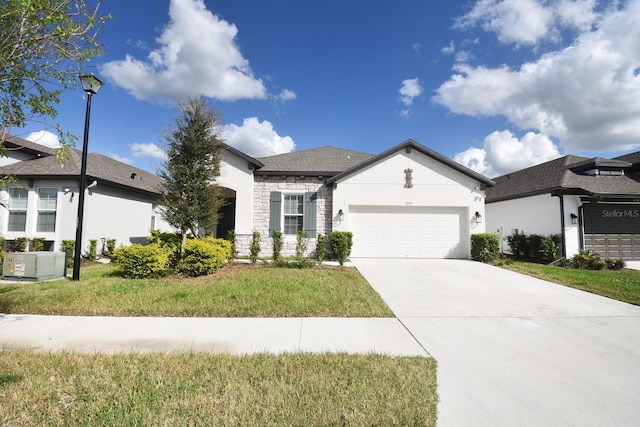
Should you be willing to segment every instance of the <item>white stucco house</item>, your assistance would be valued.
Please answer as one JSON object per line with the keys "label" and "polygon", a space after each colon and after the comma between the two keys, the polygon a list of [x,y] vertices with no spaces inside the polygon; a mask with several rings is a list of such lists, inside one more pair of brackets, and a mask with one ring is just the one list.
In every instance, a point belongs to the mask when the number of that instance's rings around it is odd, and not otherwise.
{"label": "white stucco house", "polygon": [[[225,237],[231,229],[235,232],[239,254],[248,255],[252,232],[259,231],[262,238],[262,256],[271,256],[271,230],[278,229],[284,233],[284,255],[294,254],[297,230],[305,230],[310,238],[309,255],[315,250],[315,240],[319,232],[326,235],[335,230],[353,232],[353,257],[470,258],[470,235],[485,232],[485,190],[493,185],[493,181],[411,140],[408,140],[378,155],[327,146],[256,159],[222,143],[220,173],[216,180],[226,199],[216,231],[218,237]],[[74,240],[81,152],[70,149],[71,157],[62,168],[56,161],[53,149],[8,136],[5,142],[9,156],[0,163],[4,174],[17,177],[19,185],[9,185],[1,190],[0,195],[6,206],[0,209],[0,232],[8,242],[18,237],[44,237],[47,250],[59,250],[62,240]],[[144,243],[151,228],[170,231],[156,204],[161,179],[152,174],[92,152],[88,157],[87,182],[92,183],[86,191],[82,247],[88,248],[90,239],[113,238],[119,244]]]}
{"label": "white stucco house", "polygon": [[[70,158],[62,166],[56,161],[54,149],[8,135],[3,142],[8,156],[0,158],[0,170],[3,175],[16,177],[17,182],[0,189],[0,197],[4,206],[0,208],[0,235],[10,242],[18,237],[45,238],[45,250],[60,250],[62,241],[75,239],[81,156],[81,151],[69,149]],[[116,239],[116,244],[146,243],[150,228],[171,230],[157,210],[156,200],[161,180],[153,174],[99,154],[89,153],[87,160],[87,179],[83,231],[83,254],[88,250],[90,238],[97,240],[101,250],[101,239]]]}
{"label": "white stucco house", "polygon": [[612,159],[566,156],[535,166],[495,178],[495,185],[486,191],[487,231],[498,233],[502,237],[503,250],[509,252],[505,238],[515,232],[544,235],[559,234],[562,240],[563,256],[570,257],[582,250],[588,250],[607,258],[631,260],[640,260],[640,151]]}
{"label": "white stucco house", "polygon": [[466,258],[470,258],[470,234],[485,232],[485,190],[493,185],[493,181],[409,139],[378,155],[374,155],[328,146],[262,158],[253,158],[224,144],[217,184],[225,189],[228,203],[216,233],[222,238],[228,230],[235,230],[238,251],[247,255],[252,232],[259,231],[262,237],[262,256],[270,256],[271,232],[275,228],[284,232],[284,254],[293,254],[298,230],[305,230],[311,239],[309,249],[314,250],[317,233],[327,234],[336,230],[352,232],[354,241],[351,257]]}

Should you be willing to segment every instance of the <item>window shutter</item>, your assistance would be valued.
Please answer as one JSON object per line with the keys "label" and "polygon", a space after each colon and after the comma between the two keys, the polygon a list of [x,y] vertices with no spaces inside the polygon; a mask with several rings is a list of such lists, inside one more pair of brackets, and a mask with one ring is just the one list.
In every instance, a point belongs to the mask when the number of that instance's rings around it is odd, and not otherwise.
{"label": "window shutter", "polygon": [[304,204],[304,211],[303,228],[310,238],[315,238],[317,230],[316,221],[316,207],[317,193],[309,192],[305,193]]}
{"label": "window shutter", "polygon": [[270,192],[270,206],[269,229],[269,234],[268,238],[272,236],[272,230],[281,230],[281,220],[282,196],[282,192]]}

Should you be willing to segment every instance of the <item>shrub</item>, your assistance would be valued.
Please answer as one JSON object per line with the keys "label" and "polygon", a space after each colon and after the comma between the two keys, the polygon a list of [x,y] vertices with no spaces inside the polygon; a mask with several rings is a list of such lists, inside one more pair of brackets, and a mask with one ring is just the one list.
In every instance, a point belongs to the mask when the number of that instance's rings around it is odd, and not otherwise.
{"label": "shrub", "polygon": [[273,263],[277,265],[281,260],[281,253],[283,246],[282,232],[276,229],[272,229],[272,243]]}
{"label": "shrub", "polygon": [[5,253],[5,239],[4,237],[0,237],[0,258],[2,258],[3,260]]}
{"label": "shrub", "polygon": [[608,270],[620,270],[624,269],[626,265],[625,261],[621,259],[617,259],[615,260],[607,258],[604,262],[606,262],[605,263],[604,267]]}
{"label": "shrub", "polygon": [[250,259],[251,263],[256,264],[261,249],[260,244],[260,233],[257,231],[253,231],[252,235],[252,239],[250,243]]}
{"label": "shrub", "polygon": [[558,235],[550,235],[543,239],[542,243],[542,247],[540,250],[540,252],[546,261],[556,261],[559,257],[559,246],[557,241],[561,237]]}
{"label": "shrub", "polygon": [[351,232],[334,231],[330,233],[330,242],[333,255],[336,257],[340,265],[342,266],[347,258],[350,254],[352,246],[352,236],[353,236]]}
{"label": "shrub", "polygon": [[308,247],[308,233],[302,230],[298,230],[296,237],[296,259],[299,260],[303,259],[306,251]]}
{"label": "shrub", "polygon": [[316,243],[316,257],[320,264],[323,260],[326,254],[327,239],[327,235],[323,235],[319,233],[317,236]]}
{"label": "shrub", "polygon": [[31,239],[31,251],[43,251],[44,249],[44,242],[45,242],[44,238],[38,237]]}
{"label": "shrub", "polygon": [[206,237],[202,239],[188,239],[183,248],[183,255],[178,265],[178,270],[182,273],[193,277],[211,274],[221,267],[225,265],[231,254],[231,244],[227,240],[210,237]]}
{"label": "shrub", "polygon": [[561,236],[557,234],[546,236],[536,234],[526,235],[523,233],[515,233],[507,237],[507,241],[513,257],[519,259],[528,259],[540,261],[553,261],[558,259],[561,246]]}
{"label": "shrub", "polygon": [[104,243],[103,250],[103,255],[107,256],[111,256],[113,253],[116,247],[116,239],[107,238],[102,240],[106,243]]}
{"label": "shrub", "polygon": [[237,257],[236,239],[235,230],[229,230],[227,233],[226,240],[230,242],[231,244],[231,257],[233,258]]}
{"label": "shrub", "polygon": [[569,262],[569,266],[573,268],[579,269],[600,270],[604,268],[604,263],[601,259],[599,255],[591,252],[587,250],[581,250],[578,254],[571,258]]}
{"label": "shrub", "polygon": [[115,249],[112,258],[113,262],[119,267],[121,275],[127,278],[149,278],[158,277],[164,274],[169,263],[170,253],[168,249],[155,244],[146,245],[135,244],[122,247]]}
{"label": "shrub", "polygon": [[543,242],[546,237],[536,234],[533,234],[526,236],[526,247],[527,251],[524,256],[531,259],[542,259],[543,247]]}
{"label": "shrub", "polygon": [[88,259],[93,260],[95,260],[97,256],[97,240],[95,239],[90,239],[89,242],[89,246]]}
{"label": "shrub", "polygon": [[147,237],[147,243],[157,245],[168,250],[170,254],[169,263],[169,267],[176,267],[180,259],[181,253],[182,236],[181,233],[167,233],[152,229],[150,232],[151,236]]}
{"label": "shrub", "polygon": [[14,239],[14,248],[16,252],[24,252],[30,239],[25,237],[19,237]]}
{"label": "shrub", "polygon": [[480,234],[473,234],[471,237],[471,255],[473,260],[484,262],[489,262],[497,260],[500,256],[499,237],[492,233],[482,233]]}
{"label": "shrub", "polygon": [[66,263],[69,268],[73,266],[74,258],[75,240],[62,240],[61,249],[61,251],[65,253],[66,257]]}

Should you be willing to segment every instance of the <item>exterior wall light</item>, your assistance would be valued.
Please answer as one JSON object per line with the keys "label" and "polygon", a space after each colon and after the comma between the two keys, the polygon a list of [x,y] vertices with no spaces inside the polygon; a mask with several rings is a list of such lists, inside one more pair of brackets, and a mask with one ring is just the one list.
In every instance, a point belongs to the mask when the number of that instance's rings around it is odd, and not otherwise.
{"label": "exterior wall light", "polygon": [[342,209],[341,208],[338,212],[338,217],[341,222],[344,218],[344,213]]}
{"label": "exterior wall light", "polygon": [[476,224],[477,223],[481,223],[482,221],[482,216],[479,211],[476,211],[474,215]]}
{"label": "exterior wall light", "polygon": [[577,224],[578,217],[575,213],[571,213],[570,216],[571,220],[571,224]]}

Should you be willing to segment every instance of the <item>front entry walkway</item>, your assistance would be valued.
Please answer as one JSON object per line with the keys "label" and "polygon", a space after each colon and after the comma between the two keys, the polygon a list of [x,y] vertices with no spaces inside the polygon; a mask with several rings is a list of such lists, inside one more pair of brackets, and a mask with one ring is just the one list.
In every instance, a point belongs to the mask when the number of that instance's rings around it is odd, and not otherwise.
{"label": "front entry walkway", "polygon": [[640,407],[637,403],[640,395],[640,307],[608,299],[476,262],[459,260],[355,259],[354,264],[426,350],[438,361],[439,426],[636,426],[640,417]]}

